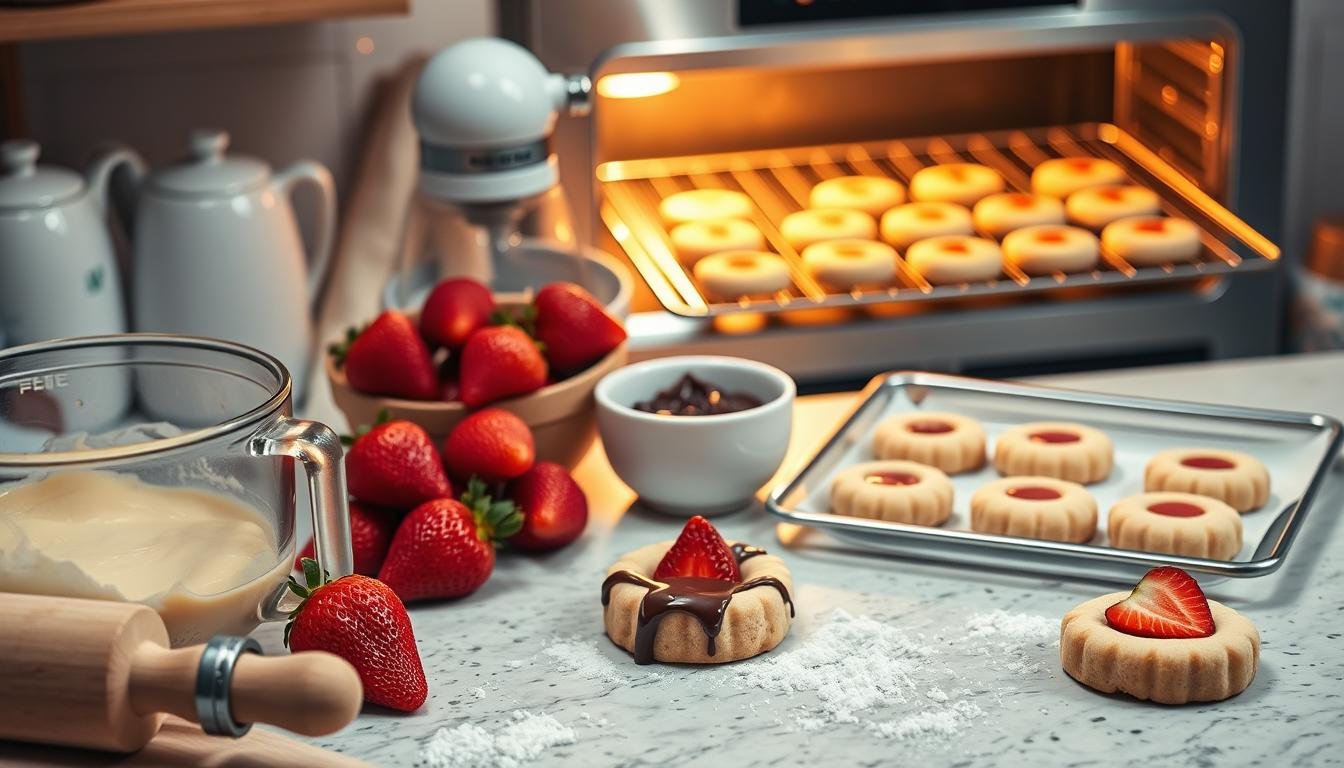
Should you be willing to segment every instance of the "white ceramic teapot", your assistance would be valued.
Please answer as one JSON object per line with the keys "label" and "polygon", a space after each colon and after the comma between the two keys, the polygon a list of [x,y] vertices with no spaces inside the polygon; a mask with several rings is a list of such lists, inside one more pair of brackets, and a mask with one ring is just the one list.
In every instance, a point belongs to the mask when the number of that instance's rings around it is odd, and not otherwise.
{"label": "white ceramic teapot", "polygon": [[24,344],[55,338],[125,332],[125,310],[112,242],[106,227],[107,189],[109,176],[117,165],[132,158],[125,152],[111,152],[95,160],[85,177],[64,168],[36,164],[41,149],[31,140],[13,140],[0,144],[0,346]]}
{"label": "white ceramic teapot", "polygon": [[[336,199],[331,173],[319,163],[303,160],[272,174],[269,165],[257,159],[225,154],[229,141],[227,132],[202,130],[191,134],[187,160],[141,177],[135,205],[132,289],[133,323],[136,330],[221,337],[261,349],[279,358],[291,371],[297,396],[304,392],[313,348],[313,308],[330,259],[335,229]],[[307,259],[289,196],[298,184],[311,184],[319,193],[316,235]]]}

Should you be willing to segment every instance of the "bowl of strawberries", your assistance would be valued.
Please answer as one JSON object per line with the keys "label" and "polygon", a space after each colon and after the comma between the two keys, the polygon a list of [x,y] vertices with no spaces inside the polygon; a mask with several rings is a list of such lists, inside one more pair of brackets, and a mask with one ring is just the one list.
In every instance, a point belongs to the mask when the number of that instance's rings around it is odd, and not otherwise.
{"label": "bowl of strawberries", "polygon": [[596,434],[594,390],[600,378],[624,364],[627,358],[626,333],[620,321],[582,287],[573,283],[555,282],[538,289],[531,298],[520,294],[496,295],[479,282],[466,278],[451,278],[436,284],[417,313],[388,309],[362,329],[351,329],[344,341],[332,345],[325,366],[335,402],[353,428],[378,422],[380,414],[417,423],[438,442],[469,414],[487,406],[515,413],[532,430],[538,458],[571,467],[586,453]]}

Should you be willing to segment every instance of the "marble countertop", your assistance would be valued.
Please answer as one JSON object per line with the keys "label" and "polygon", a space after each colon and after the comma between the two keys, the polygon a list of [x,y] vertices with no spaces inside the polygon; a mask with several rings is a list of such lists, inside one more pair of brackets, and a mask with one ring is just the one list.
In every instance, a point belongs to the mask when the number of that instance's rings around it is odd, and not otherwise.
{"label": "marble countertop", "polygon": [[[1256,621],[1264,639],[1259,673],[1246,693],[1223,703],[1172,708],[1091,692],[1060,671],[1056,636],[974,641],[976,622],[996,609],[1008,612],[1009,620],[1055,622],[1069,607],[1117,587],[905,561],[806,542],[782,547],[773,520],[759,507],[715,520],[725,536],[765,545],[784,557],[794,574],[798,617],[781,648],[756,660],[717,667],[637,666],[603,635],[598,590],[605,568],[623,552],[676,534],[681,522],[641,508],[596,447],[575,472],[589,496],[592,518],[583,539],[566,550],[542,558],[504,554],[488,584],[461,601],[412,607],[411,616],[431,689],[427,705],[407,716],[368,706],[354,725],[312,743],[381,765],[411,765],[436,730],[470,723],[493,733],[504,732],[518,710],[550,716],[572,731],[571,743],[548,746],[532,764],[552,766],[728,765],[740,767],[814,764],[1031,765],[1137,764],[1141,765],[1328,764],[1344,754],[1344,598],[1338,588],[1344,581],[1344,473],[1333,471],[1283,569],[1267,578],[1206,584],[1210,593]],[[1052,377],[1051,384],[1116,393],[1344,414],[1344,354]],[[802,648],[837,621],[837,608],[870,628],[926,646],[935,654],[902,684],[927,693],[930,702],[891,700],[846,716],[823,689],[786,693],[760,685],[769,659]],[[853,402],[853,395],[829,395],[800,400],[795,438],[785,470],[806,458]],[[889,725],[960,704],[954,727],[893,729]],[[279,648],[279,624],[257,631],[268,649]]]}

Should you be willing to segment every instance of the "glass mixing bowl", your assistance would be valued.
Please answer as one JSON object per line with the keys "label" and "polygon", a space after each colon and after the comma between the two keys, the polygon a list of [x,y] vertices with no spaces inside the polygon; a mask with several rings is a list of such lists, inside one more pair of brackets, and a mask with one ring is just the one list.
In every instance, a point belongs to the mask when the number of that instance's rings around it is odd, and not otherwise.
{"label": "glass mixing bowl", "polygon": [[333,430],[320,423],[292,418],[291,376],[277,359],[254,349],[220,340],[145,334],[54,340],[0,351],[0,591],[136,601],[153,606],[163,617],[175,646],[201,642],[219,632],[245,634],[262,621],[284,618],[281,604],[293,560],[297,489],[294,460],[305,469],[318,562],[333,578],[353,572],[341,444]]}

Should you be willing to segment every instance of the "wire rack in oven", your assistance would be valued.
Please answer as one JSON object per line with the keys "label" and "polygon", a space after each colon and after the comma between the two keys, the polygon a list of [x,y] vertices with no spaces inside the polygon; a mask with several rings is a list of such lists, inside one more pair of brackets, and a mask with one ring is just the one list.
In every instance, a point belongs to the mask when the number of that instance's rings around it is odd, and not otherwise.
{"label": "wire rack in oven", "polygon": [[[742,312],[775,312],[898,302],[1016,294],[1076,288],[1118,286],[1194,280],[1223,273],[1270,268],[1280,255],[1277,247],[1234,215],[1148,148],[1113,124],[1087,124],[847,144],[602,163],[596,170],[602,193],[601,216],[665,309],[682,316],[703,317]],[[890,177],[908,185],[911,176],[923,167],[954,162],[977,162],[1000,171],[1009,190],[1030,191],[1030,170],[1046,159],[1070,156],[1094,156],[1118,162],[1135,182],[1157,191],[1165,214],[1189,219],[1200,227],[1203,249],[1197,261],[1139,268],[1104,250],[1098,268],[1082,273],[1029,276],[1009,264],[994,281],[933,286],[899,260],[896,278],[891,284],[841,293],[830,291],[808,274],[797,251],[783,239],[777,226],[787,214],[805,208],[811,187],[823,179],[852,174]],[[714,301],[700,290],[686,265],[677,258],[658,212],[660,200],[674,193],[698,188],[722,188],[743,191],[757,204],[754,220],[769,244],[790,266],[792,285],[769,297],[744,297],[732,302]]]}

